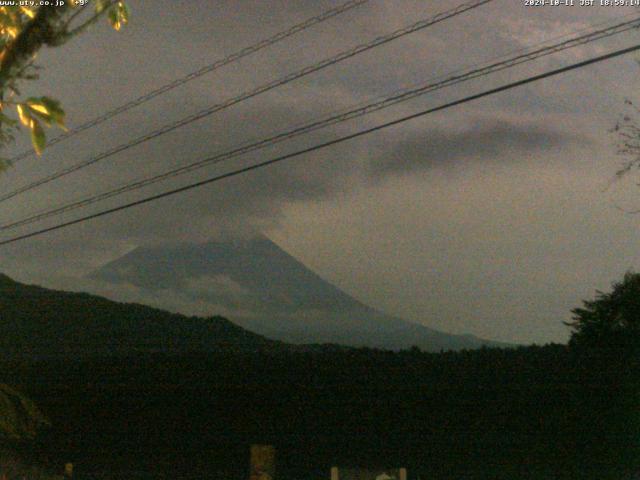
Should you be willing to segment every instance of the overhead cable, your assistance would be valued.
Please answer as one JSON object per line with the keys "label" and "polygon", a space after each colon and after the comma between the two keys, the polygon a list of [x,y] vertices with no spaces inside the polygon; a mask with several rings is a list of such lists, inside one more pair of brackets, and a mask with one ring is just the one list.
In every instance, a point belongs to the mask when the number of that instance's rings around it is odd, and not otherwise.
{"label": "overhead cable", "polygon": [[387,122],[310,147],[244,167],[177,188],[121,205],[65,222],[0,241],[0,246],[37,236],[138,206],[187,191],[269,166],[363,136],[430,114],[483,98],[521,86],[620,56],[640,50],[640,44],[606,54],[533,76],[472,95]]}

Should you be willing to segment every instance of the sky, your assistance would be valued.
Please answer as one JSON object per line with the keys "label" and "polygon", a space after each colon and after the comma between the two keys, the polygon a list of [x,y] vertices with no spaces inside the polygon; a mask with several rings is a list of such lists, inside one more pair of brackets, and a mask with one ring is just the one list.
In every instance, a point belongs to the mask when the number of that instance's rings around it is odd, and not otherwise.
{"label": "sky", "polygon": [[[631,54],[451,108],[262,169],[168,198],[0,248],[0,270],[21,281],[57,288],[94,289],[82,276],[138,246],[180,241],[198,242],[263,233],[324,278],[360,300],[384,312],[448,332],[518,343],[565,342],[572,309],[640,265],[640,216],[624,212],[640,208],[640,191],[635,171],[615,182],[615,173],[627,159],[616,153],[617,136],[610,131],[626,110],[625,99],[637,100],[638,55]],[[0,204],[0,219],[3,223],[258,140],[345,109],[577,32],[640,15],[638,7],[557,6],[531,7],[519,0],[495,0],[486,5],[357,56],[239,104]],[[39,52],[40,79],[23,86],[25,94],[49,95],[62,101],[70,128],[341,3],[336,1],[252,0],[205,1],[131,0],[132,22],[116,33],[103,22],[64,46]],[[0,176],[0,193],[11,190],[301,68],[462,3],[455,1],[371,0],[365,4],[187,84],[48,149],[41,156],[22,160]],[[432,93],[423,97],[73,212],[0,235],[2,239],[67,220],[300,149],[561,66],[638,43],[640,35],[637,30]],[[30,145],[24,131],[4,155],[10,157]]]}

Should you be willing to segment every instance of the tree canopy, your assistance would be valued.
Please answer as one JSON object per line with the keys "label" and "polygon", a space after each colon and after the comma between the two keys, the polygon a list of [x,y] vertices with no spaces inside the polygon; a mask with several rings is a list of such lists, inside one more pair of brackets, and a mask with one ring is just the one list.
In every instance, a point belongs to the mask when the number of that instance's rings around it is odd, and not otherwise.
{"label": "tree canopy", "polygon": [[[128,7],[123,1],[111,0],[97,0],[92,3],[93,10],[88,9],[89,0],[69,0],[67,1],[53,2],[37,7],[18,5],[0,7],[0,148],[13,140],[15,131],[21,127],[25,127],[30,131],[32,143],[36,152],[40,154],[45,146],[46,140],[43,126],[57,126],[64,128],[65,113],[59,101],[47,96],[35,96],[22,98],[19,87],[21,82],[38,79],[35,56],[43,46],[56,47],[62,45],[82,32],[104,15],[117,31],[128,21],[129,15]],[[7,160],[0,161],[0,169],[7,167]]]}
{"label": "tree canopy", "polygon": [[582,308],[572,309],[573,321],[568,323],[572,330],[571,344],[591,347],[596,346],[605,346],[622,347],[637,346],[640,342],[640,273],[627,272],[621,282],[613,283],[611,293],[596,292],[595,300],[585,300]]}
{"label": "tree canopy", "polygon": [[[95,0],[90,10],[88,0],[69,0],[47,3],[36,7],[36,2],[17,2],[13,5],[0,6],[0,149],[15,139],[13,134],[23,126],[30,131],[32,143],[37,154],[41,154],[46,142],[44,127],[57,126],[64,128],[65,113],[59,101],[47,96],[34,96],[23,98],[20,89],[21,82],[38,79],[35,56],[43,46],[56,47],[65,43],[82,32],[104,15],[108,18],[112,26],[118,31],[128,20],[129,12],[125,2],[110,0]],[[19,467],[14,455],[3,448],[9,443],[33,439],[41,427],[49,423],[34,403],[7,385],[0,384],[0,478],[50,478],[37,470]],[[7,160],[0,159],[0,171],[8,165]]]}

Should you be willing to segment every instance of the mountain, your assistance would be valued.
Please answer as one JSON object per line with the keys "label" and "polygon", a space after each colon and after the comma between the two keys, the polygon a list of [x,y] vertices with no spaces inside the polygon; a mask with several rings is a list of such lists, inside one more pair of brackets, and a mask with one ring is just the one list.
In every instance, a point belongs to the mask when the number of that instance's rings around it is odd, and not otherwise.
{"label": "mountain", "polygon": [[120,303],[89,294],[57,291],[20,283],[0,273],[0,357],[16,356],[36,358],[54,356],[77,357],[100,355],[128,355],[138,353],[161,352],[166,353],[205,352],[225,350],[238,351],[262,351],[283,348],[282,344],[247,331],[222,317],[199,318],[175,314],[138,304]]}
{"label": "mountain", "polygon": [[[173,308],[179,306],[217,313],[222,312],[235,323],[270,338],[292,343],[331,343],[349,346],[400,349],[416,346],[429,351],[470,349],[484,346],[499,346],[497,342],[486,341],[470,335],[452,335],[382,313],[362,303],[323,279],[263,235],[251,240],[180,244],[140,247],[94,271],[89,277],[93,280],[137,290],[141,298],[164,300],[163,307]],[[174,305],[165,302],[167,297],[173,298]]]}

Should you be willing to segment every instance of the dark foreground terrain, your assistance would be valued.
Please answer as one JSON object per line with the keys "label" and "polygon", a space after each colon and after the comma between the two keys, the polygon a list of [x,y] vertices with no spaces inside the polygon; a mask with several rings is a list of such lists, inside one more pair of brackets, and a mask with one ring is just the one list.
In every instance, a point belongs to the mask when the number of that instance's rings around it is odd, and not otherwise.
{"label": "dark foreground terrain", "polygon": [[[177,315],[134,304],[122,304],[86,294],[57,292],[0,278],[0,383],[11,385],[35,401],[52,425],[29,442],[0,438],[0,463],[6,449],[29,465],[42,464],[59,473],[66,462],[75,463],[74,478],[248,479],[248,445],[258,443],[274,444],[277,450],[277,480],[327,480],[331,466],[407,467],[410,479],[629,479],[640,472],[640,275],[628,273],[610,294],[601,294],[575,311],[570,345],[529,346],[512,349],[486,348],[428,354],[416,348],[396,352],[329,345],[288,345],[252,333],[221,317],[200,318]],[[21,400],[7,408],[6,395],[0,395],[0,420],[15,423],[15,413],[35,409]]]}
{"label": "dark foreground terrain", "polygon": [[248,446],[252,443],[273,443],[277,449],[277,479],[328,479],[330,465],[407,466],[411,478],[433,479],[474,478],[599,478],[627,478],[639,468],[640,419],[637,358],[623,357],[616,351],[580,352],[561,345],[506,350],[496,349],[435,354],[412,350],[395,353],[368,349],[297,352],[214,353],[173,355],[151,354],[89,360],[3,361],[0,381],[10,383],[35,399],[54,426],[28,452],[59,469],[67,461],[75,462],[77,478],[223,478],[244,479],[248,478]]}

